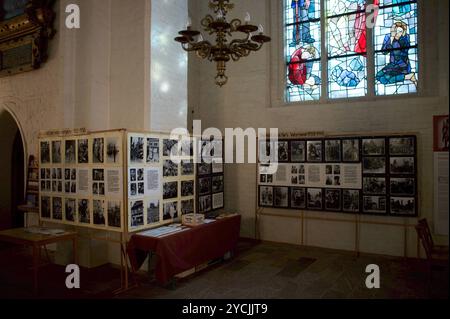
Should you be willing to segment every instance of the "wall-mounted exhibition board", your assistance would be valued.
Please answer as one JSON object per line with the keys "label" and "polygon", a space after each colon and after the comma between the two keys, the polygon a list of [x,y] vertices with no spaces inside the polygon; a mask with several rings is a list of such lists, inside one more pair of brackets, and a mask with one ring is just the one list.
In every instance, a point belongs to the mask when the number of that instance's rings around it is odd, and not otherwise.
{"label": "wall-mounted exhibition board", "polygon": [[[354,136],[302,139],[281,139],[276,141],[266,140],[259,140],[258,145],[259,162],[258,167],[258,207],[280,208],[296,210],[325,211],[358,214],[369,214],[414,217],[418,215],[416,135],[393,135],[391,136]],[[277,162],[277,171],[272,171],[271,163]]]}

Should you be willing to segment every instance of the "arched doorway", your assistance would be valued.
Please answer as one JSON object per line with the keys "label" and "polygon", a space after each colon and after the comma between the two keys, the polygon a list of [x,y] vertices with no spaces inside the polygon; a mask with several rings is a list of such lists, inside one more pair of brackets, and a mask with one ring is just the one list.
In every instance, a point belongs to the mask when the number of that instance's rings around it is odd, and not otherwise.
{"label": "arched doorway", "polygon": [[24,202],[24,150],[23,141],[20,130],[15,120],[8,111],[0,109],[0,230],[10,228],[23,226],[23,215],[17,210],[17,206]]}

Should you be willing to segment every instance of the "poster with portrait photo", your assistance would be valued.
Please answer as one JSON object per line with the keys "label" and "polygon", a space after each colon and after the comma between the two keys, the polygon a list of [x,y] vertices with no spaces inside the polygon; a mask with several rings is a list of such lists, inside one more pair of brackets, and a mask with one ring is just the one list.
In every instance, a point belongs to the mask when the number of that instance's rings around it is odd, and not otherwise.
{"label": "poster with portrait photo", "polygon": [[79,219],[78,221],[83,224],[90,224],[91,219],[90,214],[90,209],[89,200],[87,199],[79,199],[78,202],[78,215]]}
{"label": "poster with portrait photo", "polygon": [[51,146],[52,144],[52,163],[55,164],[60,164],[62,161],[62,148],[61,150],[62,142],[60,141],[52,141]]}
{"label": "poster with portrait photo", "polygon": [[390,157],[390,174],[414,174],[415,172],[415,164],[414,157]]}
{"label": "poster with portrait photo", "polygon": [[415,199],[414,197],[391,197],[390,200],[390,213],[394,215],[399,215],[416,216]]}
{"label": "poster with portrait photo", "polygon": [[159,139],[157,138],[147,138],[147,143],[146,162],[149,163],[159,163],[160,159],[160,150]]}
{"label": "poster with portrait photo", "polygon": [[76,141],[74,140],[65,140],[65,163],[68,164],[75,164],[76,162]]}
{"label": "poster with portrait photo", "polygon": [[92,142],[92,155],[93,163],[97,164],[98,163],[104,163],[104,138],[94,138]]}
{"label": "poster with portrait photo", "polygon": [[310,162],[322,162],[323,153],[322,148],[322,141],[320,140],[314,140],[312,141],[307,141],[307,161]]}
{"label": "poster with portrait photo", "polygon": [[41,141],[40,144],[40,160],[41,164],[48,164],[51,162],[50,159],[50,142],[48,141]]}
{"label": "poster with portrait photo", "polygon": [[325,161],[328,162],[340,162],[341,160],[341,141],[339,140],[325,140]]}
{"label": "poster with portrait photo", "polygon": [[386,214],[387,212],[387,207],[386,196],[363,196],[363,211],[364,213],[377,214]]}
{"label": "poster with portrait photo", "polygon": [[108,221],[108,226],[110,227],[117,228],[121,228],[121,202],[119,201],[108,201],[107,205]]}
{"label": "poster with portrait photo", "polygon": [[343,158],[342,158],[344,162],[359,162],[360,160],[360,154],[359,139],[344,139],[346,140],[342,140]]}
{"label": "poster with portrait photo", "polygon": [[287,187],[274,187],[274,194],[273,199],[274,197],[273,203],[274,201],[274,207],[283,208],[288,208],[289,206],[289,188]]}
{"label": "poster with portrait photo", "polygon": [[170,199],[177,198],[178,196],[178,182],[176,181],[174,182],[165,182],[163,185],[163,199]]}
{"label": "poster with portrait photo", "polygon": [[178,164],[170,160],[164,160],[163,167],[163,176],[166,177],[174,177],[178,176]]}
{"label": "poster with portrait photo", "polygon": [[159,223],[160,219],[160,202],[158,199],[154,199],[152,200],[148,200],[146,206],[147,204],[147,224],[152,224]]}
{"label": "poster with portrait photo", "polygon": [[322,188],[308,188],[307,191],[307,208],[313,210],[322,210],[323,204]]}
{"label": "poster with portrait photo", "polygon": [[53,197],[52,200],[52,219],[57,220],[62,220],[63,215],[62,198],[60,197]]}
{"label": "poster with portrait photo", "polygon": [[278,154],[278,162],[288,162],[289,158],[289,142],[287,141],[279,141],[275,142],[275,147],[277,148]]}
{"label": "poster with portrait photo", "polygon": [[120,163],[121,147],[121,139],[118,137],[107,137],[106,140],[106,163],[111,164],[116,164]]}
{"label": "poster with portrait photo", "polygon": [[306,207],[306,188],[293,187],[289,190],[291,190],[291,198],[290,196],[291,203],[290,207],[296,209],[305,209]]}
{"label": "poster with portrait photo", "polygon": [[163,204],[163,219],[164,221],[178,218],[178,202],[174,201],[175,202],[167,202]]}
{"label": "poster with portrait photo", "polygon": [[51,198],[48,196],[41,196],[40,205],[41,218],[43,218],[47,219],[51,218]]}
{"label": "poster with portrait photo", "polygon": [[194,199],[189,199],[187,200],[182,200],[181,203],[181,213],[182,215],[194,213]]}
{"label": "poster with portrait photo", "polygon": [[130,136],[129,142],[130,140],[129,149],[129,155],[130,163],[134,164],[139,163],[143,163],[144,161],[144,137],[138,136]]}
{"label": "poster with portrait photo", "polygon": [[212,195],[212,208],[213,210],[220,209],[224,207],[224,193],[216,193]]}
{"label": "poster with portrait photo", "polygon": [[269,186],[260,186],[259,189],[259,206],[262,207],[272,207],[273,205],[273,187]]}
{"label": "poster with portrait photo", "polygon": [[386,194],[386,178],[382,177],[364,177],[363,180],[363,193],[369,195],[382,195]]}
{"label": "poster with portrait photo", "polygon": [[205,195],[211,193],[211,185],[212,181],[211,177],[204,177],[198,179],[198,189],[199,195]]}
{"label": "poster with portrait photo", "polygon": [[385,139],[383,138],[366,138],[368,139],[363,139],[362,144],[362,152],[364,156],[378,156],[385,155]]}
{"label": "poster with portrait photo", "polygon": [[78,164],[88,164],[89,162],[89,141],[86,137],[85,139],[79,139],[77,142],[78,148],[77,146]]}
{"label": "poster with portrait photo", "polygon": [[413,137],[396,137],[394,138],[390,138],[389,141],[389,155],[392,156],[413,156],[415,153],[415,138]]}
{"label": "poster with portrait photo", "polygon": [[194,196],[194,184],[195,184],[193,180],[188,180],[190,181],[181,181],[181,196],[184,197]]}
{"label": "poster with portrait photo", "polygon": [[76,203],[76,199],[69,198],[65,198],[65,220],[68,222],[74,222],[77,220],[76,213],[76,207],[77,207]]}
{"label": "poster with portrait photo", "polygon": [[415,194],[415,179],[413,178],[397,178],[391,177],[390,180],[390,195],[393,196],[414,196]]}
{"label": "poster with portrait photo", "polygon": [[386,172],[386,158],[384,157],[364,157],[363,160],[363,173],[366,174],[385,174]]}
{"label": "poster with portrait photo", "polygon": [[449,114],[445,115],[439,115],[433,117],[433,152],[449,152]]}
{"label": "poster with portrait photo", "polygon": [[130,202],[130,227],[132,228],[136,228],[144,225],[144,205],[143,200],[136,200]]}
{"label": "poster with portrait photo", "polygon": [[305,162],[306,156],[306,142],[304,141],[291,141],[290,144],[291,158],[291,162]]}
{"label": "poster with portrait photo", "polygon": [[347,190],[347,189],[342,191],[343,197],[343,211],[346,212],[352,213],[356,213],[360,211],[360,191],[358,190]]}
{"label": "poster with portrait photo", "polygon": [[178,149],[178,140],[170,139],[163,139],[163,156],[168,157],[172,156],[176,156],[179,154]]}
{"label": "poster with portrait photo", "polygon": [[191,161],[193,160],[182,160],[181,163],[181,175],[184,176],[190,176],[194,175],[194,163]]}
{"label": "poster with portrait photo", "polygon": [[99,226],[105,226],[106,224],[105,219],[106,221],[105,214],[105,201],[103,200],[93,200],[93,221],[94,225]]}
{"label": "poster with portrait photo", "polygon": [[199,208],[198,206],[199,213],[206,213],[211,211],[212,209],[212,196],[210,195],[207,195],[203,196],[199,196],[198,202],[199,204]]}

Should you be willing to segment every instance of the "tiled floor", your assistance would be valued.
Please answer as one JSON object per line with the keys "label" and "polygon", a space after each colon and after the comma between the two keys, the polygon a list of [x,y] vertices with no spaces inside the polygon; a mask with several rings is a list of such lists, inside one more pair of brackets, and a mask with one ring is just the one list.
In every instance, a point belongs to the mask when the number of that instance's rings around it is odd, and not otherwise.
{"label": "tiled floor", "polygon": [[[285,244],[263,243],[256,246],[240,243],[240,252],[233,260],[215,265],[204,271],[178,281],[174,289],[166,289],[148,281],[144,274],[140,279],[141,285],[115,298],[188,298],[192,299],[203,298],[448,298],[448,270],[437,270],[433,272],[432,286],[428,285],[428,277],[424,263],[420,261],[378,256],[362,256],[357,258],[351,253],[340,252],[314,248],[301,248]],[[64,268],[59,266],[48,266],[41,273],[41,298],[113,298],[112,290],[119,286],[119,275],[117,270],[110,266],[105,266],[92,270],[83,270],[81,277],[82,289],[75,291],[68,291],[64,285],[65,275]],[[29,259],[25,253],[10,255],[8,251],[0,248],[0,298],[32,298],[30,286],[31,276],[24,265]],[[379,264],[381,275],[381,289],[366,289],[365,282],[366,276],[365,269],[368,264]]]}

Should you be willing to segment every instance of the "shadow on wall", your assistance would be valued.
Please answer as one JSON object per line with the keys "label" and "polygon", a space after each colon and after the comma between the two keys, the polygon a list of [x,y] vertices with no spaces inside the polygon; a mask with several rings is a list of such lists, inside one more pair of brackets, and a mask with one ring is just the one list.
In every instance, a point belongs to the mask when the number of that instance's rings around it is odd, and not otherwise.
{"label": "shadow on wall", "polygon": [[17,215],[15,211],[17,204],[23,202],[23,187],[24,183],[23,179],[24,173],[24,153],[21,134],[17,124],[14,119],[8,111],[0,109],[0,230],[18,226]]}

